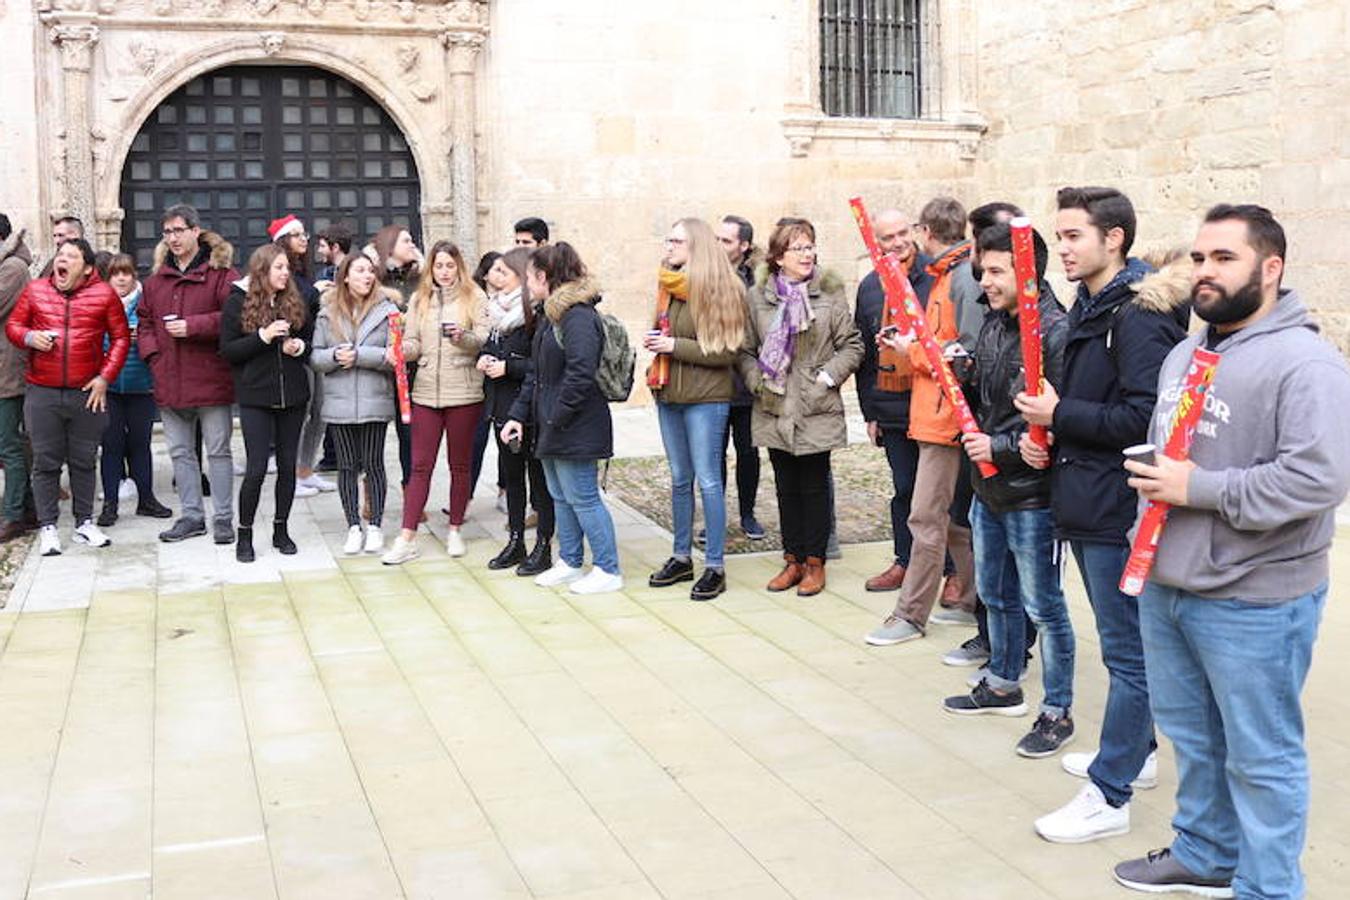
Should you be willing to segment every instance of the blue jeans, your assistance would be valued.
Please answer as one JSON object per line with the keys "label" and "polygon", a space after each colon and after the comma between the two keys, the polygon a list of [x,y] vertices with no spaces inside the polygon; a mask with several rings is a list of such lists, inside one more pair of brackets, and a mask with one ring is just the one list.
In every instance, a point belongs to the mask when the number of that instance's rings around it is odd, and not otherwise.
{"label": "blue jeans", "polygon": [[671,473],[671,494],[674,540],[673,555],[682,558],[691,558],[694,508],[693,484],[697,478],[703,506],[706,531],[705,563],[709,568],[723,568],[726,531],[726,511],[722,467],[724,460],[723,441],[729,413],[729,403],[674,404],[657,402],[659,425]]}
{"label": "blue jeans", "polygon": [[1161,730],[1173,741],[1179,778],[1172,850],[1178,861],[1200,876],[1231,877],[1235,896],[1247,900],[1304,897],[1304,883],[1298,860],[1305,841],[1309,798],[1308,773],[1300,695],[1309,667],[1328,585],[1274,606],[1205,598],[1149,582],[1140,598],[1140,618],[1154,712]]}
{"label": "blue jeans", "polygon": [[1132,795],[1130,784],[1138,775],[1149,754],[1156,749],[1139,624],[1138,600],[1120,592],[1118,585],[1130,550],[1126,544],[1073,541],[1071,545],[1094,612],[1103,662],[1108,671],[1108,690],[1098,752],[1087,774],[1113,807],[1128,803]]}
{"label": "blue jeans", "polygon": [[1040,711],[1057,717],[1067,714],[1072,705],[1075,652],[1075,639],[1054,555],[1054,520],[1050,508],[994,512],[977,497],[972,505],[970,517],[975,554],[975,564],[978,593],[988,609],[991,650],[989,686],[1004,692],[1016,689],[1024,666],[1026,647],[1026,619],[1028,614],[1039,629],[1042,656],[1044,696]]}
{"label": "blue jeans", "polygon": [[610,574],[620,574],[614,523],[600,496],[597,477],[598,461],[551,458],[540,459],[544,470],[549,492],[554,501],[556,526],[562,560],[574,568],[580,568],[584,561],[583,537],[590,541],[593,565]]}

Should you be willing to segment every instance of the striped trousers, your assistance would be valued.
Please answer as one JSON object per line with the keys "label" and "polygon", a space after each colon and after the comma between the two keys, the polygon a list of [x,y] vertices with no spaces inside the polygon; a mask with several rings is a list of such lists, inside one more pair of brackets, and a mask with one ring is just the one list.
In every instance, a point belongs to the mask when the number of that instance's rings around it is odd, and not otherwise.
{"label": "striped trousers", "polygon": [[388,422],[377,421],[352,424],[331,424],[327,427],[333,439],[338,468],[338,491],[348,526],[360,525],[361,521],[359,476],[365,473],[370,504],[370,524],[378,527],[382,521],[387,491],[384,451]]}

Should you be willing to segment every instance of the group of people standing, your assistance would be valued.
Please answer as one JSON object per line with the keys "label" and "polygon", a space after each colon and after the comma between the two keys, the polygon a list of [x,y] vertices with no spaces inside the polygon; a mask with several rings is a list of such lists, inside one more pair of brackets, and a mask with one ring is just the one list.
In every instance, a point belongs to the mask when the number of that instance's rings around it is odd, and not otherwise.
{"label": "group of people standing", "polygon": [[[671,475],[672,555],[647,581],[657,589],[691,581],[690,599],[708,601],[726,591],[726,448],[735,437],[740,527],[753,540],[765,535],[754,514],[759,447],[769,449],[783,541],[783,567],[765,587],[809,597],[822,592],[834,513],[831,453],[848,443],[841,387],[853,374],[871,440],[884,449],[893,480],[894,560],[864,587],[898,595],[893,611],[864,640],[879,648],[923,639],[934,620],[978,627],[944,662],[977,668],[968,691],[943,701],[951,714],[1026,716],[1026,666],[1039,642],[1044,692],[1036,720],[1015,751],[1031,759],[1053,756],[1073,739],[1075,638],[1059,576],[1064,543],[1075,558],[1092,607],[1109,685],[1097,750],[1062,756],[1064,770],[1087,781],[1069,803],[1033,823],[1043,839],[1072,844],[1127,832],[1132,794],[1158,784],[1154,720],[1173,741],[1180,779],[1173,846],[1116,867],[1117,880],[1136,890],[1247,897],[1299,897],[1309,791],[1299,696],[1325,598],[1335,509],[1350,488],[1350,372],[1316,331],[1295,292],[1282,287],[1285,233],[1268,210],[1250,205],[1212,207],[1189,253],[1155,268],[1130,255],[1137,225],[1131,201],[1113,188],[1065,188],[1058,193],[1054,237],[1076,300],[1066,312],[1045,280],[1050,248],[1032,233],[1044,378],[1037,391],[1026,385],[1012,222],[1022,211],[1006,202],[967,211],[951,197],[929,201],[915,223],[895,209],[876,216],[877,245],[899,261],[978,427],[966,429],[914,327],[869,274],[850,307],[842,278],[819,264],[813,223],[793,216],[778,220],[761,255],[746,219],[679,219],[666,235],[650,328],[640,341],[654,359],[647,375]],[[316,421],[334,443],[349,554],[382,552],[386,565],[412,561],[442,439],[451,470],[446,553],[466,554],[461,528],[488,434],[496,441],[509,540],[488,565],[585,595],[623,587],[614,524],[601,495],[598,462],[613,455],[613,422],[597,374],[616,350],[598,282],[569,243],[552,243],[541,219],[517,222],[515,249],[486,255],[472,273],[454,243],[437,241],[424,256],[404,227],[386,226],[358,253],[340,230],[322,235],[320,280],[310,281],[303,225],[292,215],[277,220],[239,278],[228,242],[202,229],[193,208],[166,209],[153,273],[140,285],[128,257],[112,257],[101,277],[88,242],[67,234],[45,276],[27,282],[29,254],[0,216],[0,306],[10,347],[0,357],[0,454],[6,469],[3,541],[37,524],[43,553],[61,552],[56,526],[62,465],[69,467],[76,541],[104,547],[124,472],[138,484],[138,515],[168,516],[148,478],[150,423],[157,407],[173,462],[181,516],[160,538],[170,542],[208,533],[202,488],[210,486],[213,539],[254,560],[253,526],[270,458],[277,470],[272,547],[295,554],[287,522],[298,479],[313,469],[304,434]],[[1202,346],[1222,355],[1188,459],[1122,460],[1131,445],[1167,443],[1193,351]],[[1138,599],[1120,589],[1139,506],[1150,501],[1173,507],[1151,579]],[[387,491],[383,449],[391,420],[399,442],[404,488],[401,530],[386,551],[381,527]],[[230,441],[236,404],[247,456],[234,527]],[[103,444],[105,513],[93,521],[94,465]],[[20,412],[33,453],[30,501],[19,424]],[[410,423],[401,422],[397,384],[410,382]],[[526,549],[527,507],[537,526],[534,548]],[[695,484],[706,524],[694,532]],[[692,554],[699,536],[705,545],[701,575]],[[1192,311],[1202,326],[1186,337]]]}

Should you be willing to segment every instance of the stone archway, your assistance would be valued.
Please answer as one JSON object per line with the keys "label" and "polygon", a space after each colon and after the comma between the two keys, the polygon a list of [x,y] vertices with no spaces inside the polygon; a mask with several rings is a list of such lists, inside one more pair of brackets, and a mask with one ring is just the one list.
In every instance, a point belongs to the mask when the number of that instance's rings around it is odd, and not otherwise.
{"label": "stone archway", "polygon": [[148,267],[159,236],[159,213],[171,203],[187,202],[201,211],[204,223],[235,245],[238,264],[253,247],[266,242],[267,221],[284,213],[295,213],[314,231],[338,220],[349,225],[360,241],[390,222],[406,225],[416,234],[420,231],[422,184],[409,140],[384,107],[350,80],[315,66],[255,65],[215,68],[182,84],[152,110],[130,143],[120,177],[121,245],[135,256],[140,267]]}

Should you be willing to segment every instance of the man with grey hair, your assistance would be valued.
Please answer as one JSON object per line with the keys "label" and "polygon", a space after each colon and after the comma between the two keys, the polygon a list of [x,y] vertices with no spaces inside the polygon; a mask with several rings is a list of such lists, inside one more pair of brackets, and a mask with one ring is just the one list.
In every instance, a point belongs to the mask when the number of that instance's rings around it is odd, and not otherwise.
{"label": "man with grey hair", "polygon": [[156,249],[152,274],[145,280],[139,312],[138,349],[153,373],[155,398],[160,410],[181,505],[180,518],[158,537],[165,543],[206,534],[206,521],[196,443],[196,427],[201,426],[214,514],[212,530],[216,544],[228,544],[234,540],[232,497],[233,468],[231,451],[233,384],[229,366],[218,352],[221,310],[239,273],[232,267],[233,247],[221,237],[201,228],[197,210],[184,204],[167,208],[161,221],[163,239]]}

